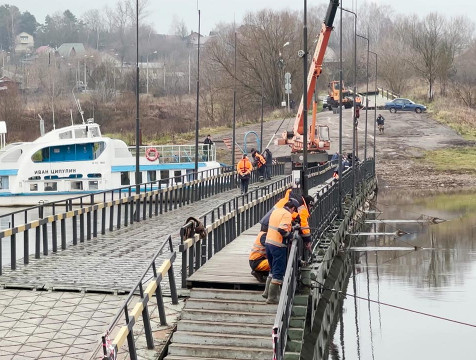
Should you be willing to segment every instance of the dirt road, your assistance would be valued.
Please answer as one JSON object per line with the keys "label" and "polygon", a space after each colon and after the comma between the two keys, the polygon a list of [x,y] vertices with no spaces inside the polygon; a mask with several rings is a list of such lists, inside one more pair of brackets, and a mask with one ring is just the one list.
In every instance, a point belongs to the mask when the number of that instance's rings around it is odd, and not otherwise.
{"label": "dirt road", "polygon": [[[424,151],[463,146],[474,145],[474,142],[465,140],[449,127],[440,124],[435,121],[427,114],[418,114],[411,112],[398,112],[394,114],[383,110],[376,113],[385,116],[385,134],[381,135],[377,131],[376,142],[377,172],[381,186],[392,187],[407,187],[429,189],[463,187],[476,187],[476,175],[469,173],[458,173],[437,171],[423,161]],[[339,145],[338,139],[339,123],[339,115],[328,111],[318,114],[318,123],[328,125],[330,129],[331,143],[331,153],[338,151]],[[351,152],[352,144],[352,108],[343,111],[343,153]],[[358,127],[358,155],[360,159],[364,158],[365,111],[362,110]],[[367,157],[373,157],[373,126],[374,112],[369,110],[368,119]],[[283,119],[279,119],[264,123],[264,144],[267,144]],[[248,131],[255,131],[259,134],[259,124],[247,126],[237,129],[237,140],[240,146],[243,142],[243,134]],[[278,138],[285,129],[292,130],[294,118],[290,118],[285,120],[278,132]],[[289,152],[289,148],[271,145],[270,149],[276,154],[283,155]],[[215,136],[217,140],[224,136],[231,136],[231,131]],[[253,145],[249,141],[248,150]]]}

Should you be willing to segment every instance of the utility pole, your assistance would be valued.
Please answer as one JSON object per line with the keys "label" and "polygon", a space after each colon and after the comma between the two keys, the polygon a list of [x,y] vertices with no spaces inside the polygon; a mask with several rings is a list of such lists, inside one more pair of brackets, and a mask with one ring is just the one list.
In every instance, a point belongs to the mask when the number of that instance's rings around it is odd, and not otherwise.
{"label": "utility pole", "polygon": [[[140,194],[140,185],[141,181],[140,176],[139,149],[140,138],[139,121],[139,3],[138,5],[139,0],[136,0],[136,115],[135,148],[136,153],[135,155],[136,165],[135,174],[136,194]],[[136,200],[136,221],[139,221],[140,215],[140,200]]]}
{"label": "utility pole", "polygon": [[370,51],[368,52],[371,53],[375,55],[375,93],[374,97],[375,101],[374,116],[374,128],[373,133],[374,137],[373,148],[374,170],[374,175],[375,173],[376,153],[376,129],[377,109],[377,103],[376,105],[378,88],[377,82],[378,70],[378,55],[376,52]]}
{"label": "utility pole", "polygon": [[261,100],[261,114],[260,133],[260,153],[262,153],[263,149],[263,132],[264,114],[264,90],[263,85],[262,83]]}
{"label": "utility pole", "polygon": [[236,82],[237,52],[237,33],[235,28],[234,37],[234,70],[233,93],[233,110],[232,139],[233,143],[232,146],[232,168],[234,172],[235,166],[236,157],[235,159],[236,153],[235,155],[236,133]]}
{"label": "utility pole", "polygon": [[357,37],[359,37],[367,41],[367,49],[366,70],[366,100],[365,121],[365,126],[364,145],[364,160],[368,159],[367,158],[367,146],[368,124],[368,102],[369,80],[369,38],[361,35],[357,34]]}
{"label": "utility pole", "polygon": [[356,94],[357,88],[356,90],[357,72],[357,50],[356,43],[357,35],[356,30],[357,32],[357,15],[355,12],[345,9],[341,7],[341,11],[345,11],[354,15],[354,77],[353,100],[353,105],[352,128],[353,132],[352,141],[352,177],[353,181],[352,192],[352,198],[355,197],[356,177],[355,167],[356,149],[358,145],[356,138],[357,132],[356,103]]}
{"label": "utility pole", "polygon": [[195,139],[195,163],[194,170],[196,174],[196,179],[198,179],[198,147],[199,125],[199,90],[200,84],[199,86],[200,64],[200,10],[198,10],[198,37],[197,60],[197,72],[196,95],[196,116]]}
{"label": "utility pole", "polygon": [[339,147],[338,170],[338,188],[339,200],[338,204],[339,208],[339,217],[343,218],[342,200],[343,195],[342,182],[343,173],[342,164],[343,149],[342,138],[342,130],[343,125],[342,112],[343,100],[342,96],[343,78],[343,60],[342,56],[343,52],[342,42],[343,38],[343,29],[342,31],[343,23],[343,9],[341,5],[340,10],[340,18],[339,45],[340,49],[339,64],[339,120]]}
{"label": "utility pole", "polygon": [[308,194],[306,175],[307,177],[308,157],[308,121],[307,116],[308,111],[307,86],[308,68],[307,57],[308,53],[307,36],[307,0],[304,0],[304,6],[303,39],[304,46],[303,65],[303,129],[303,159],[301,181],[301,187],[303,196]]}

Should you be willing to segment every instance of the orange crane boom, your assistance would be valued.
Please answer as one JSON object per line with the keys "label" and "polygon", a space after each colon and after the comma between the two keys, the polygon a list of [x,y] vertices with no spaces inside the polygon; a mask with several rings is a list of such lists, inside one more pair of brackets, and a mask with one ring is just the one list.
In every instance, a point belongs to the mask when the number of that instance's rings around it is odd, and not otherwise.
{"label": "orange crane boom", "polygon": [[[308,74],[307,88],[304,95],[307,102],[307,108],[309,109],[314,95],[316,82],[322,71],[322,66],[325,54],[333,27],[334,20],[339,4],[339,0],[330,0],[326,15],[318,39]],[[317,104],[313,104],[313,115],[309,133],[310,135],[308,140],[309,162],[316,162],[327,161],[327,155],[326,150],[330,149],[329,135],[329,130],[327,126],[316,125],[316,120]],[[292,149],[292,153],[298,153],[303,151],[303,142],[304,124],[303,122],[304,110],[303,96],[300,103],[294,124],[293,135],[287,132],[283,133],[284,142],[291,145]]]}

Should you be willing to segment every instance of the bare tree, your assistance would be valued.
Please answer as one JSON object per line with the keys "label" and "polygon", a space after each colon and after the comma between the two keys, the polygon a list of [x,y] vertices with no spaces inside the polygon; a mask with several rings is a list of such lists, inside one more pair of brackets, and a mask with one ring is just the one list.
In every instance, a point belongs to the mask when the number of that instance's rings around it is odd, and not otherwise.
{"label": "bare tree", "polygon": [[467,50],[462,54],[456,58],[455,63],[456,73],[451,82],[451,90],[454,97],[469,107],[475,108],[476,106],[476,41],[473,40]]}
{"label": "bare tree", "polygon": [[463,50],[467,48],[472,37],[474,25],[467,17],[462,16],[462,17],[453,18],[445,22],[446,24],[444,33],[440,40],[437,75],[440,85],[441,96],[442,95],[446,96],[446,91],[449,78],[456,73],[455,64],[455,57],[460,54]]}
{"label": "bare tree", "polygon": [[178,36],[183,40],[189,35],[188,29],[183,19],[179,19],[177,15],[174,15],[169,32],[170,34]]}
{"label": "bare tree", "polygon": [[104,23],[104,19],[100,11],[96,9],[92,9],[87,11],[83,14],[83,20],[88,30],[88,39],[89,37],[89,31],[95,32],[95,42],[94,40],[96,50],[99,50],[100,34],[105,31]]}
{"label": "bare tree", "polygon": [[431,13],[420,21],[415,17],[406,21],[406,25],[405,29],[409,36],[410,43],[413,53],[407,59],[415,69],[428,83],[429,87],[428,96],[429,100],[433,100],[434,94],[434,85],[438,74],[439,66],[439,57],[441,53],[441,40],[444,35],[445,27],[445,19],[436,13]]}

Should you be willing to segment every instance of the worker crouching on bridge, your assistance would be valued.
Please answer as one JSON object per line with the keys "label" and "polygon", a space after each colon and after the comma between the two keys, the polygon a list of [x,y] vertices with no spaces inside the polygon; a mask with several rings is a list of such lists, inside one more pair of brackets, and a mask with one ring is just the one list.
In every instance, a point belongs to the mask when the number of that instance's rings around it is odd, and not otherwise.
{"label": "worker crouching on bridge", "polygon": [[261,230],[256,238],[250,253],[249,259],[249,263],[252,270],[251,274],[260,282],[265,282],[269,274],[270,268],[269,263],[266,256],[266,250],[265,246],[266,236],[267,232]]}
{"label": "worker crouching on bridge", "polygon": [[296,212],[299,207],[299,202],[295,199],[291,198],[283,208],[276,208],[271,214],[269,221],[268,230],[265,243],[267,259],[270,265],[272,277],[269,284],[268,290],[267,303],[270,304],[279,303],[278,297],[280,285],[282,284],[286,269],[287,255],[287,245],[292,235],[292,213]]}

